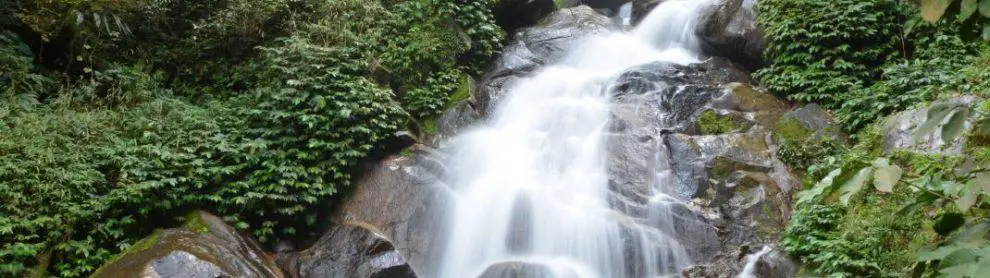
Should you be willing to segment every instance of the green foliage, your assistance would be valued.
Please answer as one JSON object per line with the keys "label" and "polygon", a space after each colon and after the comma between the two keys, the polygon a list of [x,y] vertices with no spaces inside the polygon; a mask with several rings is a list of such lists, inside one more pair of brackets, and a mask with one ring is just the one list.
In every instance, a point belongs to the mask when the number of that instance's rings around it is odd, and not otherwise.
{"label": "green foliage", "polygon": [[33,54],[29,47],[15,34],[11,32],[0,31],[0,98],[0,119],[13,108],[9,106],[28,106],[36,103],[38,97],[50,88],[54,83],[51,78],[38,73],[33,61]]}
{"label": "green foliage", "polygon": [[[977,12],[984,18],[990,18],[990,1],[986,0],[922,0],[920,6],[921,16],[928,22],[934,23],[940,20],[946,13],[949,7],[954,3],[958,3],[959,10],[956,18],[960,21],[966,21],[973,17]],[[986,40],[990,40],[990,24],[985,24],[982,28],[982,37]]]}
{"label": "green foliage", "polygon": [[[333,195],[350,184],[359,165],[413,115],[423,122],[438,115],[453,98],[466,98],[468,74],[477,74],[500,48],[502,35],[491,14],[492,1],[420,0],[383,5],[359,0],[323,1],[266,0],[262,1],[108,1],[24,0],[15,5],[0,4],[0,11],[15,10],[18,17],[4,18],[3,26],[28,26],[23,32],[46,39],[32,49],[13,33],[0,29],[0,160],[0,277],[32,274],[74,278],[87,275],[155,229],[179,224],[186,213],[199,208],[216,214],[263,241],[316,231]],[[58,49],[60,53],[42,53],[41,49]]]}
{"label": "green foliage", "polygon": [[403,97],[403,101],[408,112],[414,116],[420,118],[427,118],[437,116],[447,104],[458,88],[461,75],[459,71],[455,70],[438,73],[428,78],[425,86],[411,90]]}
{"label": "green foliage", "polygon": [[[959,73],[971,64],[979,43],[972,40],[974,22],[940,22],[936,24],[921,23],[914,11],[901,1],[885,0],[857,1],[852,0],[838,1],[773,0],[760,2],[761,22],[766,27],[769,44],[766,55],[771,64],[769,68],[758,71],[756,75],[766,87],[795,101],[814,102],[833,110],[846,131],[855,132],[882,117],[951,93],[968,90],[982,82],[969,82]],[[823,11],[809,14],[808,10]]]}
{"label": "green foliage", "polygon": [[805,170],[823,157],[827,157],[835,154],[841,150],[841,144],[825,136],[818,138],[812,134],[797,121],[791,118],[783,118],[776,125],[774,129],[774,138],[777,145],[776,155],[780,160],[794,169],[799,170]]}
{"label": "green foliage", "polygon": [[879,75],[877,67],[885,62],[897,49],[901,49],[899,42],[901,15],[899,1],[891,0],[849,0],[827,1],[801,0],[769,0],[759,2],[760,22],[764,27],[768,39],[767,58],[771,63],[770,67],[757,72],[756,77],[770,90],[801,102],[818,102],[827,108],[836,108],[850,91],[869,85],[871,80]]}
{"label": "green foliage", "polygon": [[[872,140],[866,140],[851,151],[841,156],[823,160],[817,168],[834,168],[811,188],[798,194],[797,209],[783,241],[785,248],[798,254],[805,262],[812,262],[810,269],[821,275],[846,276],[873,276],[879,273],[899,273],[899,276],[937,273],[949,277],[973,277],[989,263],[982,254],[987,245],[985,224],[980,224],[990,210],[990,174],[988,164],[969,158],[899,151],[888,158],[878,158],[878,153],[865,151],[879,148]],[[945,105],[931,108],[928,120],[916,129],[916,134],[937,136],[950,141],[960,135],[964,121],[980,123],[985,119],[980,110],[958,105]],[[816,214],[822,203],[831,203],[849,211],[881,211],[862,216],[857,213],[848,213],[842,217],[845,226],[814,227],[802,222],[832,220]],[[860,258],[880,267],[874,270],[849,267],[864,264],[855,261],[843,262],[850,258]],[[933,220],[924,220],[932,215],[938,216]],[[843,264],[832,264],[833,260],[839,260]],[[877,190],[866,190],[868,184]],[[900,242],[895,247],[888,244]]]}

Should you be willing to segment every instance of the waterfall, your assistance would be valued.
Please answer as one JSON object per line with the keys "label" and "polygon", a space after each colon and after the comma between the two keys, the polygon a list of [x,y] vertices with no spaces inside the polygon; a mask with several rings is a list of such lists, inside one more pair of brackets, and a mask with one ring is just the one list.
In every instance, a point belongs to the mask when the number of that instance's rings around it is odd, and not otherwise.
{"label": "waterfall", "polygon": [[747,262],[743,269],[737,277],[738,278],[757,278],[755,274],[756,269],[756,265],[759,261],[761,257],[773,250],[770,246],[764,246],[761,250],[755,253],[747,255]]}
{"label": "waterfall", "polygon": [[586,39],[557,64],[548,66],[512,87],[485,124],[451,140],[453,173],[447,178],[454,196],[452,208],[446,216],[449,230],[437,276],[443,278],[500,277],[494,266],[510,264],[529,269],[506,277],[575,277],[630,278],[675,275],[691,262],[684,248],[676,241],[669,208],[663,204],[678,201],[664,194],[662,181],[657,183],[651,203],[650,219],[646,221],[625,214],[610,206],[606,153],[610,101],[605,89],[611,79],[629,67],[655,61],[684,64],[698,62],[698,40],[693,34],[696,11],[707,1],[669,0],[660,5],[632,32],[618,32]]}

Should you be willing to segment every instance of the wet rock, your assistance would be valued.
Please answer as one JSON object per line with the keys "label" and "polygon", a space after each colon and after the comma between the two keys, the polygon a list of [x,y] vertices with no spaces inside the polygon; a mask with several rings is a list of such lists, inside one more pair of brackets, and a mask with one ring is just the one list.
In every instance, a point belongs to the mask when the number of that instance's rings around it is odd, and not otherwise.
{"label": "wet rock", "polygon": [[609,18],[597,13],[588,6],[579,7],[557,10],[541,20],[537,26],[523,29],[515,36],[514,41],[505,48],[502,55],[481,79],[478,89],[471,94],[471,105],[482,115],[488,115],[505,91],[521,78],[529,75],[539,67],[557,61],[582,38],[619,28]]}
{"label": "wet rock", "polygon": [[[922,137],[916,138],[915,134],[918,127],[922,126],[927,120],[931,107],[942,104],[956,104],[970,106],[984,100],[975,96],[962,96],[943,101],[938,101],[927,107],[912,109],[894,115],[888,118],[886,123],[883,127],[884,152],[889,153],[899,150],[905,150],[923,153],[958,155],[963,154],[963,148],[966,140],[965,136],[960,136],[952,142],[944,142],[938,132]],[[962,131],[964,133],[972,129],[974,120],[971,116],[966,122]]]}
{"label": "wet rock", "polygon": [[626,3],[630,2],[630,0],[581,0],[581,3],[589,6],[593,8],[603,8],[616,9]]}
{"label": "wet rock", "polygon": [[217,217],[204,212],[195,212],[184,227],[158,231],[129,249],[123,254],[97,271],[92,277],[202,277],[206,278],[219,277],[283,277],[281,270],[277,267],[273,258],[263,252],[259,245],[249,238],[243,236],[230,226]]}
{"label": "wet rock", "polygon": [[407,156],[392,156],[367,169],[349,197],[340,204],[335,217],[337,222],[362,227],[372,232],[384,241],[390,242],[415,273],[434,273],[427,262],[442,251],[442,212],[446,211],[446,204],[438,200],[449,200],[448,193],[441,188],[439,178],[445,170],[443,166],[431,156],[433,150],[422,145],[416,145],[410,149],[414,152]]}
{"label": "wet rock", "polygon": [[753,277],[766,278],[785,278],[796,277],[799,268],[798,263],[788,257],[786,253],[776,248],[760,257],[756,262],[754,269]]}
{"label": "wet rock", "polygon": [[750,69],[755,69],[764,65],[763,53],[766,47],[766,42],[762,29],[757,22],[757,17],[755,8],[756,0],[719,0],[712,5],[703,8],[699,15],[701,21],[696,28],[695,33],[703,41],[707,53],[718,56],[726,57],[745,66]]}
{"label": "wet rock", "polygon": [[348,224],[336,225],[311,247],[297,254],[298,267],[291,277],[337,277],[341,278],[360,277],[393,278],[412,278],[417,277],[402,255],[396,250],[393,244],[373,231],[360,226]]}
{"label": "wet rock", "polygon": [[445,142],[459,134],[465,129],[481,120],[481,114],[473,105],[471,101],[471,96],[477,96],[477,91],[478,87],[473,78],[467,77],[462,85],[467,92],[468,99],[458,101],[444,112],[436,122],[436,127],[435,134],[427,136],[429,145],[435,147],[439,147]]}
{"label": "wet rock", "polygon": [[531,26],[535,24],[542,18],[551,12],[556,8],[553,0],[500,0],[496,5],[494,11],[497,24],[499,25],[510,34],[514,34],[514,31],[520,28]]}
{"label": "wet rock", "polygon": [[[789,108],[787,103],[760,88],[749,85],[753,82],[741,67],[724,59],[715,58],[699,64],[681,65],[666,63],[653,63],[635,67],[619,75],[608,88],[608,92],[613,96],[612,121],[609,126],[607,162],[612,206],[630,216],[646,219],[681,242],[690,256],[700,268],[689,270],[696,277],[728,277],[739,270],[732,267],[713,269],[709,265],[737,265],[740,247],[759,246],[776,241],[789,216],[790,189],[797,185],[796,179],[775,156],[775,147],[770,135],[772,129]],[[721,134],[701,134],[699,117],[709,110],[743,124],[741,128]],[[672,200],[656,201],[656,190],[664,191]],[[655,219],[657,211],[669,211],[673,217],[666,219]]]}
{"label": "wet rock", "polygon": [[832,140],[842,142],[847,141],[847,136],[841,130],[841,128],[827,111],[816,104],[809,104],[785,114],[780,121],[792,121],[800,126],[803,130],[807,132],[811,139],[816,141],[823,140]]}
{"label": "wet rock", "polygon": [[[551,278],[558,277],[552,268],[546,265],[524,262],[502,262],[490,266],[477,278]],[[573,277],[571,276],[562,276],[565,277]]]}

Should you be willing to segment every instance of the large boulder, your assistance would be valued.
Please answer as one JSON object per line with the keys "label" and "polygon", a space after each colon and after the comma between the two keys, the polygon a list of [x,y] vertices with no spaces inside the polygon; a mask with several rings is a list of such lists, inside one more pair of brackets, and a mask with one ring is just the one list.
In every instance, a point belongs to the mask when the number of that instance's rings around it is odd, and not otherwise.
{"label": "large boulder", "polygon": [[822,107],[816,104],[808,104],[785,114],[780,124],[795,124],[809,137],[810,141],[830,140],[840,142],[844,142],[848,139],[846,134],[842,132],[841,128],[832,115]]}
{"label": "large boulder", "polygon": [[123,254],[98,270],[92,277],[200,277],[204,278],[221,277],[283,277],[281,270],[276,266],[274,258],[264,253],[258,244],[249,238],[241,235],[236,229],[228,225],[217,217],[204,212],[195,212],[189,216],[188,222],[182,227],[158,231],[132,247]]}
{"label": "large boulder", "polygon": [[763,53],[766,47],[766,42],[763,31],[757,22],[757,16],[755,8],[756,0],[717,0],[715,4],[705,7],[699,14],[700,21],[695,31],[696,35],[700,38],[707,53],[718,56],[726,57],[751,69],[759,68],[764,64]]}
{"label": "large boulder", "polygon": [[339,207],[335,216],[336,222],[364,228],[377,236],[376,240],[390,243],[416,274],[435,273],[430,264],[443,249],[441,245],[443,236],[442,223],[446,205],[440,200],[448,200],[447,192],[442,188],[440,178],[444,171],[444,166],[436,160],[432,150],[422,145],[412,147],[412,153],[405,156],[395,156],[385,159],[367,170],[350,195]]}
{"label": "large boulder", "polygon": [[[553,278],[558,277],[555,272],[554,269],[547,265],[537,264],[529,262],[501,262],[489,266],[478,278]],[[578,277],[576,276],[562,276],[565,277]]]}
{"label": "large boulder", "polygon": [[290,277],[335,278],[333,277],[346,278],[358,277],[365,278],[413,278],[417,277],[402,255],[395,248],[393,244],[383,237],[370,229],[355,224],[345,223],[332,228],[311,247],[297,254],[283,255],[293,260],[281,260],[283,267]]}
{"label": "large boulder", "polygon": [[573,8],[563,9],[553,12],[545,18],[535,27],[524,29],[515,36],[515,40],[504,49],[502,55],[482,78],[477,89],[472,92],[470,103],[474,109],[482,115],[488,115],[505,90],[521,78],[528,76],[541,66],[558,61],[584,37],[619,29],[617,25],[609,18],[597,13],[588,6],[580,6]]}
{"label": "large boulder", "polygon": [[[917,130],[927,121],[933,107],[948,104],[971,106],[984,100],[976,96],[969,95],[952,98],[948,100],[938,101],[929,106],[903,111],[888,118],[883,126],[884,152],[889,153],[899,150],[904,150],[922,153],[937,154],[962,155],[967,138],[961,135],[950,142],[943,140],[939,132],[933,132],[924,136],[916,136]],[[961,133],[965,133],[973,128],[975,119],[971,117],[964,122]]]}
{"label": "large boulder", "polygon": [[442,189],[439,178],[443,172],[443,166],[435,159],[437,155],[431,148],[418,144],[411,147],[402,155],[394,155],[368,167],[347,198],[337,206],[332,219],[334,225],[314,244],[301,252],[280,252],[278,261],[289,277],[338,277],[393,278],[432,277],[434,257],[442,250],[442,216],[446,208],[442,200],[448,200],[446,191]]}

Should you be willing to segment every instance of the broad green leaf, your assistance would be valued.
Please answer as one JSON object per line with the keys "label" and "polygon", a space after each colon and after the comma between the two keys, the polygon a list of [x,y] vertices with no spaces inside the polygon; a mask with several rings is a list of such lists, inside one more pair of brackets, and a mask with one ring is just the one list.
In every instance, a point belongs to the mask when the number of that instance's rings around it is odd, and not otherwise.
{"label": "broad green leaf", "polygon": [[946,267],[964,265],[974,263],[976,262],[978,258],[977,249],[966,246],[957,250],[951,253],[942,259],[941,266]]}
{"label": "broad green leaf", "polygon": [[954,201],[957,206],[961,212],[965,213],[975,204],[977,200],[980,195],[981,188],[976,184],[972,182],[968,182],[963,188],[960,192],[958,198]]}
{"label": "broad green leaf", "polygon": [[959,278],[972,277],[976,277],[975,272],[977,268],[977,263],[970,263],[968,264],[957,265],[940,269],[939,272],[947,277],[953,278],[957,277]]}
{"label": "broad green leaf", "polygon": [[990,223],[986,222],[982,222],[971,226],[962,231],[953,237],[950,241],[956,244],[963,244],[974,243],[981,244],[986,240],[984,239],[990,231]]}
{"label": "broad green leaf", "polygon": [[798,194],[798,204],[807,202],[812,201],[822,195],[827,191],[831,191],[831,187],[833,186],[835,178],[842,174],[841,168],[832,171],[824,178],[813,186],[813,188],[808,190],[803,191]]}
{"label": "broad green leaf", "polygon": [[942,125],[941,129],[941,133],[942,139],[945,144],[951,144],[957,137],[962,131],[965,125],[965,122],[969,115],[969,109],[964,107],[962,108],[958,108],[953,110],[947,118],[948,120]]}
{"label": "broad green leaf", "polygon": [[[981,35],[984,40],[990,40],[990,24],[985,24],[982,30],[982,35]],[[989,129],[988,131],[990,131]]]}
{"label": "broad green leaf", "polygon": [[939,20],[944,14],[946,10],[951,3],[951,0],[921,0],[921,8],[922,18],[929,22],[933,23]]}
{"label": "broad green leaf", "polygon": [[962,0],[960,4],[960,11],[959,20],[964,21],[968,19],[972,14],[976,12],[978,3],[977,0]]}
{"label": "broad green leaf", "polygon": [[874,178],[874,185],[877,190],[883,192],[891,193],[895,184],[900,180],[903,171],[898,165],[890,165],[888,160],[885,158],[878,158],[873,164],[875,169]]}
{"label": "broad green leaf", "polygon": [[957,245],[949,245],[947,246],[943,246],[931,251],[918,251],[916,260],[921,262],[930,261],[941,260],[960,249],[963,248]]}
{"label": "broad green leaf", "polygon": [[959,196],[959,195],[964,188],[965,186],[964,184],[954,181],[944,181],[939,184],[939,185],[943,191],[947,194],[955,196]]}
{"label": "broad green leaf", "polygon": [[868,180],[872,177],[873,167],[865,167],[857,172],[857,174],[852,178],[844,183],[840,189],[839,187],[839,199],[843,205],[848,206],[848,203],[851,197],[860,192]]}
{"label": "broad green leaf", "polygon": [[978,8],[980,14],[984,17],[990,17],[990,0],[980,0],[980,2]]}

